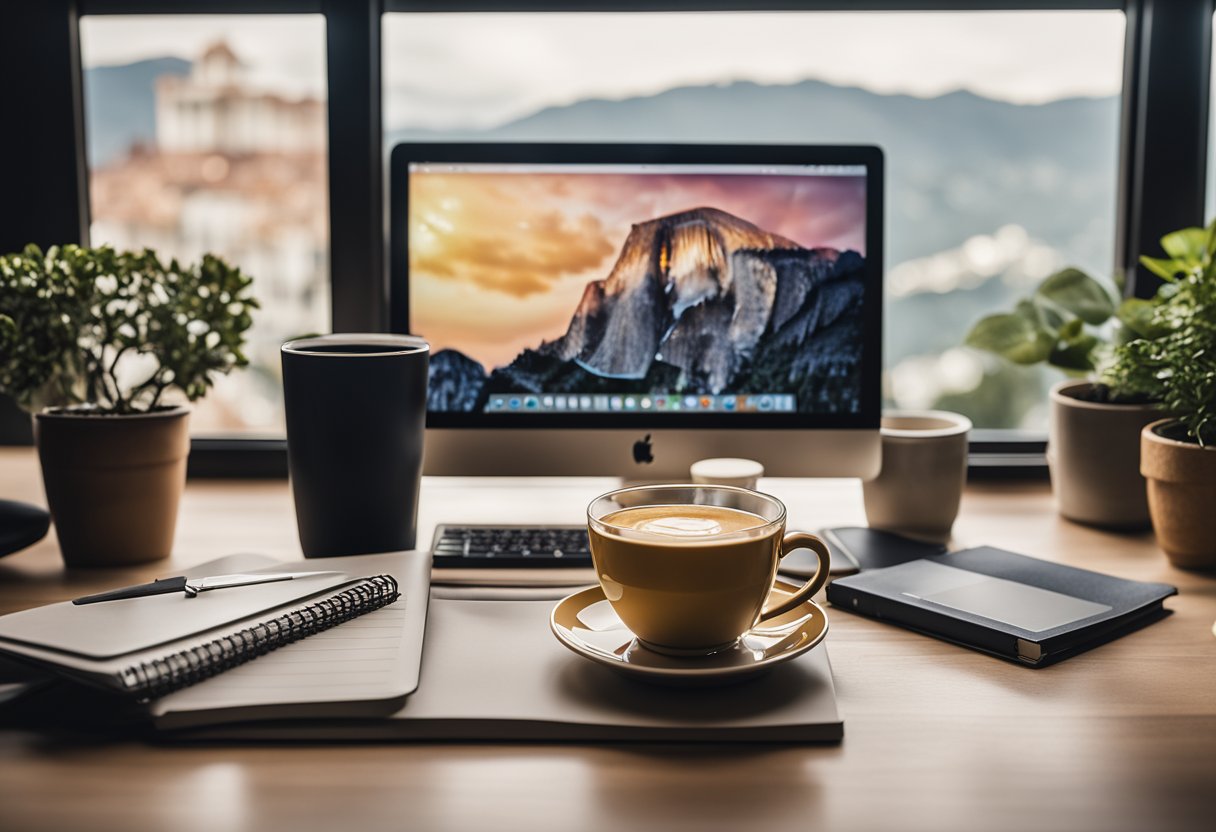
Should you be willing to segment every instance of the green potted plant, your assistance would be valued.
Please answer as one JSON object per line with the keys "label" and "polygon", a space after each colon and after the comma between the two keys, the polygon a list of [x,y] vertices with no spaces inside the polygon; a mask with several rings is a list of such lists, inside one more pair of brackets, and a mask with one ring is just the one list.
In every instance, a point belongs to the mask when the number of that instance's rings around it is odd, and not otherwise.
{"label": "green potted plant", "polygon": [[1141,432],[1141,469],[1148,482],[1148,501],[1158,542],[1174,564],[1180,568],[1216,569],[1216,259],[1216,221],[1205,229],[1189,228],[1169,234],[1161,241],[1168,259],[1141,258],[1141,262],[1165,280],[1159,294],[1160,301],[1144,319],[1147,335],[1117,347],[1114,361],[1103,377],[1122,388],[1160,401],[1171,417],[1148,424]]}
{"label": "green potted plant", "polygon": [[249,294],[252,279],[215,256],[205,255],[198,264],[163,263],[152,251],[128,252],[68,245],[41,251],[36,245],[0,258],[0,390],[32,413],[47,498],[64,558],[69,566],[122,565],[165,558],[171,551],[188,450],[188,402],[204,396],[217,374],[248,364],[242,348],[256,302]]}
{"label": "green potted plant", "polygon": [[1113,529],[1145,528],[1149,523],[1149,511],[1139,464],[1141,428],[1162,415],[1153,396],[1103,376],[1102,369],[1111,362],[1117,343],[1148,333],[1146,322],[1157,302],[1129,298],[1116,303],[1114,294],[1079,269],[1068,268],[1046,278],[1027,299],[1020,300],[1012,312],[987,316],[976,323],[967,335],[966,343],[1022,365],[1045,363],[1062,370],[1071,377],[1054,385],[1050,393],[1047,460],[1058,509],[1068,519]]}

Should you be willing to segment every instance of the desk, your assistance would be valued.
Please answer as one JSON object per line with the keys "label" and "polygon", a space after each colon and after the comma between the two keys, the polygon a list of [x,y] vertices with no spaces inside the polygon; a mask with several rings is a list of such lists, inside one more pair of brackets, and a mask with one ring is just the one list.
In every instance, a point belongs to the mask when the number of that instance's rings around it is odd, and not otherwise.
{"label": "desk", "polygon": [[[604,829],[999,830],[1209,830],[1216,806],[1216,578],[1174,570],[1148,535],[1112,535],[1070,523],[1056,516],[1045,483],[984,483],[968,487],[956,529],[957,545],[993,544],[1127,578],[1174,583],[1182,594],[1166,602],[1175,614],[1146,629],[1050,668],[1035,671],[832,609],[829,646],[846,733],[841,746],[724,748],[435,745],[150,747],[137,743],[63,745],[20,732],[0,733],[0,828],[7,830],[142,829],[208,830],[249,829],[589,830]],[[287,483],[198,481],[186,488],[173,561],[144,568],[64,574],[53,539],[0,561],[0,613],[67,598],[110,585],[140,581],[233,551],[256,551],[291,559],[298,551]],[[578,522],[582,506],[605,481],[567,481],[559,488],[516,483],[510,490],[486,480],[433,480],[424,485],[420,543],[438,521],[543,517],[554,522]],[[846,525],[863,521],[857,483],[769,480],[764,486],[788,501],[792,526]],[[0,450],[0,497],[43,502],[35,457],[29,450]]]}

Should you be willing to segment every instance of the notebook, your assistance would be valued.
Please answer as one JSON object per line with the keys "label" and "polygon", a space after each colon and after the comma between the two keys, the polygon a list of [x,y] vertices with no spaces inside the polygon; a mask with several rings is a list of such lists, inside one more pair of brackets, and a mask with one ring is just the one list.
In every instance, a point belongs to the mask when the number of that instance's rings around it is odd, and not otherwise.
{"label": "notebook", "polygon": [[189,570],[194,577],[232,571],[337,571],[341,573],[203,593],[196,597],[164,595],[79,606],[67,602],[0,617],[0,656],[23,661],[60,675],[148,699],[147,710],[155,718],[184,704],[193,711],[210,713],[213,719],[238,719],[256,716],[392,712],[416,686],[428,597],[429,559],[419,552],[279,563],[255,556],[228,558]]}
{"label": "notebook", "polygon": [[432,597],[419,688],[386,718],[331,718],[217,723],[213,715],[179,709],[161,715],[157,723],[165,738],[180,740],[342,741],[359,740],[432,741],[441,740],[481,741],[838,742],[844,736],[826,645],[819,646],[757,678],[712,688],[672,688],[630,679],[570,653],[551,634],[548,622],[555,600],[476,600]]}
{"label": "notebook", "polygon": [[1131,581],[989,547],[979,547],[837,579],[828,586],[827,597],[834,607],[880,619],[1034,667],[1045,666],[1127,633],[1166,614],[1162,601],[1177,592],[1175,586]]}

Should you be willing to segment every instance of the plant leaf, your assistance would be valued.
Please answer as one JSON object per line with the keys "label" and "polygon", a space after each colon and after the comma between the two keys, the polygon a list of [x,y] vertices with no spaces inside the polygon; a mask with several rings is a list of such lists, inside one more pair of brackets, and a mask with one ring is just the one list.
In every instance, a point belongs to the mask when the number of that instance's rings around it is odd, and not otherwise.
{"label": "plant leaf", "polygon": [[1075,315],[1083,321],[1092,325],[1100,325],[1110,318],[1115,310],[1110,295],[1102,285],[1079,269],[1067,268],[1045,279],[1038,289],[1036,294]]}
{"label": "plant leaf", "polygon": [[1092,335],[1085,334],[1075,339],[1059,345],[1052,349],[1048,360],[1050,364],[1067,370],[1082,371],[1092,371],[1095,367],[1094,357],[1093,353],[1100,343],[1099,339]]}
{"label": "plant leaf", "polygon": [[1171,232],[1160,239],[1162,249],[1172,258],[1192,266],[1201,264],[1207,252],[1208,240],[1208,235],[1204,228],[1192,227]]}
{"label": "plant leaf", "polygon": [[1152,321],[1155,304],[1147,300],[1136,298],[1130,298],[1124,300],[1117,309],[1116,316],[1121,323],[1138,336],[1145,338],[1155,338],[1159,333],[1159,329],[1153,325]]}
{"label": "plant leaf", "polygon": [[1052,303],[1036,294],[1031,301],[1020,301],[1015,308],[1016,313],[1023,315],[1042,328],[1052,333],[1056,333],[1062,330],[1073,321],[1082,326],[1084,322],[1077,318],[1066,319],[1059,309],[1051,304]]}
{"label": "plant leaf", "polygon": [[1080,318],[1074,318],[1059,329],[1059,338],[1064,341],[1072,341],[1082,334],[1084,323]]}
{"label": "plant leaf", "polygon": [[1025,318],[1031,325],[1048,333],[1054,340],[1060,327],[1064,324],[1064,318],[1059,312],[1051,308],[1048,303],[1035,296],[1031,299],[1023,299],[1016,303],[1012,314]]}
{"label": "plant leaf", "polygon": [[1170,282],[1177,280],[1178,275],[1185,272],[1185,265],[1176,260],[1168,259],[1154,258],[1142,255],[1139,259],[1140,263],[1156,275]]}
{"label": "plant leaf", "polygon": [[1056,340],[1053,335],[1038,325],[1024,314],[998,314],[985,317],[975,324],[968,334],[965,343],[970,346],[992,352],[1018,364],[1034,364],[1046,360],[1051,353]]}

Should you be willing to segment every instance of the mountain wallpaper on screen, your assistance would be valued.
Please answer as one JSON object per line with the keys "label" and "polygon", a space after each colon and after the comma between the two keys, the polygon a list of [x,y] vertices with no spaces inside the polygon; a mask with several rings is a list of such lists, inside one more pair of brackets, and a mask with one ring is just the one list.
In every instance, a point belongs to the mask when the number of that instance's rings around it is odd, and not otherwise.
{"label": "mountain wallpaper on screen", "polygon": [[521,352],[512,362],[487,374],[480,364],[455,350],[442,350],[431,358],[430,410],[480,411],[491,393],[662,393],[705,394],[794,393],[800,412],[859,412],[864,257],[854,251],[804,247],[713,207],[702,207],[634,224],[608,277],[588,282],[564,336]]}

